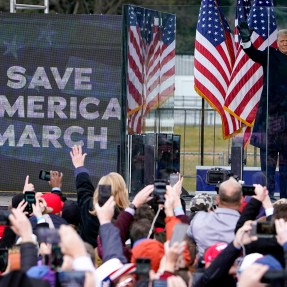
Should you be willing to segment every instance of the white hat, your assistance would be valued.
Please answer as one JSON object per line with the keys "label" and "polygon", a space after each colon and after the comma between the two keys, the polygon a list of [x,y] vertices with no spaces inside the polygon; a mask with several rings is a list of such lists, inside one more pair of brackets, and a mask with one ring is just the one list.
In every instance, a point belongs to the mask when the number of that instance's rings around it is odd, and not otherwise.
{"label": "white hat", "polygon": [[259,253],[253,253],[246,255],[243,260],[238,271],[241,273],[242,272],[248,267],[253,264],[256,260],[263,257],[263,255]]}
{"label": "white hat", "polygon": [[105,282],[105,286],[110,286],[112,281],[116,280],[120,277],[125,274],[129,274],[133,272],[135,272],[136,267],[134,263],[123,264],[120,260],[116,258],[112,258],[104,263],[98,268],[96,270],[96,285],[97,287],[101,287],[103,282]]}

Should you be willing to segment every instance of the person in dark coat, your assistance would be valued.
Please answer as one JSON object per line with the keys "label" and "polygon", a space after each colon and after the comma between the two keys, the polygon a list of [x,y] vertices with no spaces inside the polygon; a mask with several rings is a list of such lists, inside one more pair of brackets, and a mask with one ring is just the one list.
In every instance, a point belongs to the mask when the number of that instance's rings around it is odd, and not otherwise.
{"label": "person in dark coat", "polygon": [[98,203],[99,193],[99,185],[111,185],[111,192],[115,199],[116,203],[114,217],[115,220],[120,212],[129,206],[128,192],[126,184],[121,175],[115,172],[112,172],[100,178],[96,189],[91,181],[88,169],[84,167],[84,163],[86,155],[87,154],[82,152],[82,146],[74,146],[70,153],[73,164],[75,168],[76,185],[77,193],[77,200],[80,211],[82,224],[81,229],[81,236],[83,240],[91,244],[94,248],[98,245],[97,239],[99,232],[99,228],[100,226],[95,209],[95,204]]}
{"label": "person in dark coat", "polygon": [[260,100],[250,141],[253,146],[260,148],[260,152],[261,168],[266,177],[270,197],[274,200],[275,182],[275,172],[279,155],[279,169],[280,191],[280,198],[287,198],[287,150],[285,146],[287,142],[287,83],[286,79],[287,67],[287,29],[279,30],[277,36],[277,44],[278,48],[268,47],[262,51],[256,49],[250,41],[252,32],[245,21],[239,24],[238,28],[242,41],[241,46],[250,59],[259,64],[263,67],[264,81],[263,89]]}

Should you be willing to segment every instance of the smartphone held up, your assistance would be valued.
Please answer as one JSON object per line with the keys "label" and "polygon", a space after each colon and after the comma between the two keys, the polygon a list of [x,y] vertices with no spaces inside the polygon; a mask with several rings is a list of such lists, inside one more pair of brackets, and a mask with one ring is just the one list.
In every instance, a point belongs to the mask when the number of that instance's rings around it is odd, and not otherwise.
{"label": "smartphone held up", "polygon": [[189,225],[184,223],[177,223],[176,225],[175,223],[170,241],[170,246],[171,246],[176,242],[180,243],[185,239],[188,227],[189,227]]}
{"label": "smartphone held up", "polygon": [[169,182],[170,186],[174,187],[173,186],[180,180],[180,174],[178,173],[173,173],[171,174],[170,175]]}
{"label": "smartphone held up", "polygon": [[111,189],[111,185],[99,185],[98,188],[98,202],[100,206],[103,206],[105,204],[112,194]]}
{"label": "smartphone held up", "polygon": [[41,170],[39,174],[39,179],[47,181],[50,181],[50,171]]}
{"label": "smartphone held up", "polygon": [[25,191],[24,194],[24,201],[28,203],[27,204],[24,210],[25,211],[29,213],[30,215],[33,211],[33,206],[31,205],[36,204],[35,193],[34,191]]}

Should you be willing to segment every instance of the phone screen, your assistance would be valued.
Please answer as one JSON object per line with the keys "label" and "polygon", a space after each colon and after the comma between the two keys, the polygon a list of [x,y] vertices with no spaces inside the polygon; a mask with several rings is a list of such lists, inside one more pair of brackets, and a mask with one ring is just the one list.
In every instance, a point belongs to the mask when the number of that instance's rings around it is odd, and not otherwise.
{"label": "phone screen", "polygon": [[111,195],[111,185],[99,185],[98,192],[98,202],[100,206],[103,206],[110,197]]}
{"label": "phone screen", "polygon": [[25,191],[24,194],[24,198],[25,202],[27,202],[28,203],[24,211],[27,211],[29,214],[33,212],[32,204],[35,204],[36,203],[35,196],[35,192],[31,191]]}
{"label": "phone screen", "polygon": [[173,186],[179,181],[179,174],[175,173],[174,174],[170,174],[170,177],[169,182],[170,186],[174,187]]}
{"label": "phone screen", "polygon": [[251,185],[243,185],[242,188],[242,192],[243,196],[251,196],[256,195],[255,191],[255,187]]}
{"label": "phone screen", "polygon": [[178,223],[174,226],[172,234],[170,241],[170,246],[171,246],[176,242],[177,242],[181,243],[184,239],[186,235],[187,231],[187,230],[189,226],[190,225],[182,223]]}
{"label": "phone screen", "polygon": [[257,235],[261,235],[272,236],[276,235],[276,230],[274,224],[273,224],[270,222],[257,222],[256,227],[256,231]]}
{"label": "phone screen", "polygon": [[41,170],[39,174],[39,179],[47,181],[50,181],[50,171],[47,171]]}
{"label": "phone screen", "polygon": [[159,180],[154,180],[154,196],[155,202],[159,204],[163,204],[165,201],[165,196],[164,198],[166,191],[166,182],[165,180],[157,179]]}
{"label": "phone screen", "polygon": [[51,268],[52,270],[56,270],[62,266],[63,260],[63,254],[61,253],[61,249],[59,245],[57,244],[52,244],[51,257],[51,262],[50,260]]}
{"label": "phone screen", "polygon": [[137,258],[136,261],[136,273],[139,277],[144,278],[149,278],[149,274],[151,266],[150,258]]}

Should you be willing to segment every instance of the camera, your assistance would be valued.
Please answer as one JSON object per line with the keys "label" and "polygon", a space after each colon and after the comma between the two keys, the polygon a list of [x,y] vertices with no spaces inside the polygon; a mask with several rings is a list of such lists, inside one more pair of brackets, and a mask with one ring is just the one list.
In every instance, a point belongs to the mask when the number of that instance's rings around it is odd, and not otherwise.
{"label": "camera", "polygon": [[163,204],[165,202],[165,198],[164,196],[166,192],[166,181],[164,180],[155,180],[154,183],[154,194],[155,202],[158,204]]}
{"label": "camera", "polygon": [[211,168],[211,169],[207,171],[206,176],[206,182],[211,185],[216,185],[223,182],[224,181],[229,179],[232,174],[231,172],[222,168],[216,167],[215,168]]}
{"label": "camera", "polygon": [[[223,169],[223,168],[216,167],[207,171],[206,176],[206,182],[210,185],[216,185],[215,190],[218,194],[219,190],[219,184],[227,180],[231,177],[233,177],[238,181],[239,181],[239,177],[233,174],[231,171]],[[255,191],[255,187],[252,185],[246,185],[242,184],[242,192],[243,196],[249,196],[256,195]]]}
{"label": "camera", "polygon": [[47,171],[41,170],[39,174],[39,179],[47,181],[50,181],[50,171]]}
{"label": "camera", "polygon": [[272,238],[276,236],[276,231],[275,224],[271,222],[267,221],[262,221],[264,222],[257,222],[253,223],[251,232],[250,233],[251,236],[256,236],[260,238]]}

